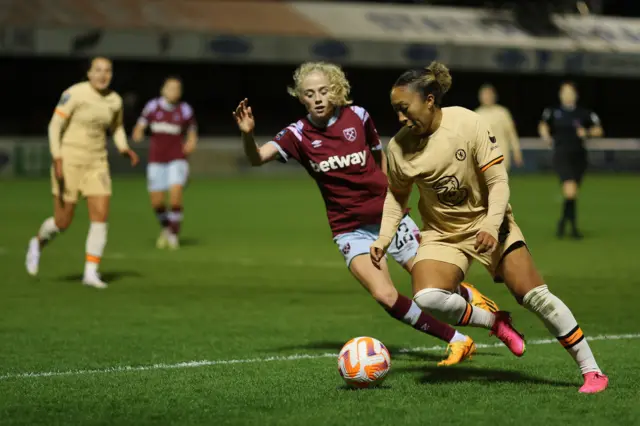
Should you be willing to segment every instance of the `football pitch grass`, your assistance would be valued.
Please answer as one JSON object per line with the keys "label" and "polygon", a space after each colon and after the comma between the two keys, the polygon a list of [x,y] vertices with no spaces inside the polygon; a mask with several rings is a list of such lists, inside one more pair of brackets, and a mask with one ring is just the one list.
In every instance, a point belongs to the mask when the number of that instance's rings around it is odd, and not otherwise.
{"label": "football pitch grass", "polygon": [[[350,276],[331,238],[321,199],[311,179],[252,178],[193,181],[187,189],[182,248],[177,252],[159,251],[153,246],[158,232],[142,179],[115,179],[107,249],[101,270],[110,287],[102,291],[81,286],[87,221],[85,205],[80,204],[72,227],[44,250],[38,279],[28,278],[23,266],[26,243],[52,209],[47,180],[0,182],[0,425],[219,425],[230,424],[279,425],[398,425],[419,424],[476,425],[640,425],[640,325],[639,298],[640,176],[589,176],[579,202],[579,219],[586,237],[582,242],[554,239],[554,227],[561,205],[558,183],[550,176],[519,176],[512,178],[512,205],[539,267],[554,292],[568,303],[589,338],[600,365],[610,377],[610,390],[598,395],[578,395],[581,378],[572,359],[534,316],[516,304],[504,287],[493,283],[479,265],[474,265],[467,279],[514,314],[514,323],[529,340],[527,354],[518,360],[483,329],[465,329],[481,346],[472,361],[446,369],[435,367],[444,354],[443,344],[391,319]],[[392,354],[392,370],[380,390],[347,391],[337,371],[336,354],[348,339],[362,335],[375,337],[387,345]],[[410,294],[410,278],[395,264],[391,272],[401,292]]]}

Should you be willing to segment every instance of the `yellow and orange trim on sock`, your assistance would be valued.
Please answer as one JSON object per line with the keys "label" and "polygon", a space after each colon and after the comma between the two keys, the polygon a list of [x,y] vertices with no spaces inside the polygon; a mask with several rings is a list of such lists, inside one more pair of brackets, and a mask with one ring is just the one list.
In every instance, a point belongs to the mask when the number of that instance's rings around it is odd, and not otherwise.
{"label": "yellow and orange trim on sock", "polygon": [[465,311],[464,312],[460,320],[457,325],[462,326],[466,326],[468,325],[472,315],[473,309],[472,305],[470,303],[466,303]]}
{"label": "yellow and orange trim on sock", "polygon": [[585,337],[579,325],[575,325],[577,326],[570,331],[570,332],[563,336],[557,337],[558,340],[565,349],[569,349],[573,347],[582,341]]}

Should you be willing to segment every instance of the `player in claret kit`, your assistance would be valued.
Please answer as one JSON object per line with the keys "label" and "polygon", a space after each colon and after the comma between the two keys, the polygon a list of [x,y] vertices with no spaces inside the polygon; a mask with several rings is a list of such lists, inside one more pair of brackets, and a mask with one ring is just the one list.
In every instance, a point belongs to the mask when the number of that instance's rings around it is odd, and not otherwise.
{"label": "player in claret kit", "polygon": [[428,68],[406,71],[398,79],[391,90],[391,102],[403,127],[390,142],[387,149],[389,190],[386,198],[379,239],[371,245],[371,257],[373,264],[382,266],[383,256],[387,248],[392,246],[414,183],[418,187],[420,195],[420,211],[425,227],[412,271],[414,300],[424,311],[453,324],[488,328],[516,355],[521,356],[525,350],[524,338],[512,328],[510,315],[505,312],[493,313],[474,307],[456,293],[456,289],[466,274],[472,259],[478,260],[489,272],[496,282],[504,282],[519,303],[536,315],[576,361],[584,377],[584,384],[579,391],[583,393],[593,393],[605,390],[609,379],[602,374],[581,329],[569,308],[548,289],[534,264],[522,234],[514,219],[509,201],[510,191],[499,140],[494,137],[488,125],[477,113],[461,107],[441,108],[441,103],[452,82],[449,70],[442,64],[434,61]]}
{"label": "player in claret kit", "polygon": [[[425,314],[411,299],[399,294],[391,280],[387,265],[383,262],[380,270],[374,267],[368,255],[370,244],[378,238],[379,229],[387,186],[384,170],[385,158],[380,140],[373,122],[366,109],[351,105],[349,98],[350,86],[343,72],[337,65],[326,63],[304,63],[294,72],[294,86],[289,89],[289,93],[300,100],[308,112],[307,116],[283,129],[272,141],[258,147],[254,139],[255,120],[247,99],[241,101],[233,114],[241,133],[246,156],[253,166],[259,166],[275,159],[285,162],[292,158],[297,160],[315,181],[324,200],[328,218],[335,242],[343,255],[350,271],[363,286],[387,311],[391,316],[448,343],[449,357],[438,365],[454,365],[471,356],[476,349],[472,339],[459,333],[453,328]],[[406,213],[394,238],[390,255],[409,272],[418,246],[419,229]],[[458,289],[469,302],[488,310],[497,310],[497,306],[471,286],[467,285]]]}
{"label": "player in claret kit", "polygon": [[[148,126],[151,132],[149,158],[147,170],[148,187],[151,203],[162,229],[157,241],[157,247],[175,249],[179,247],[179,233],[183,215],[183,190],[188,178],[189,168],[187,157],[195,150],[198,138],[197,125],[193,110],[186,102],[181,101],[182,93],[182,81],[176,77],[169,77],[165,81],[161,91],[161,97],[153,99],[147,103],[134,129],[132,139],[136,142],[141,142],[144,138],[144,133]],[[170,210],[167,212],[166,199],[167,191],[169,195]]]}

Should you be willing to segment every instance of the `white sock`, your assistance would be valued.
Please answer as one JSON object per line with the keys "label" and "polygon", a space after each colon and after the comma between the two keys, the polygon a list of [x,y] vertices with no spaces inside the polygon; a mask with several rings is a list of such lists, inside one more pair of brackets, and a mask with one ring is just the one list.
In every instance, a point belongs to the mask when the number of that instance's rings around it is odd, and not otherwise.
{"label": "white sock", "polygon": [[547,285],[543,285],[535,288],[527,293],[524,297],[523,304],[526,308],[537,315],[543,322],[547,328],[559,341],[571,355],[579,366],[583,374],[590,372],[601,372],[598,366],[588,343],[585,338],[583,333],[572,313],[568,307],[558,298],[549,291]]}
{"label": "white sock", "polygon": [[42,246],[54,238],[60,231],[56,225],[54,217],[48,217],[42,224],[39,230],[38,234],[38,238]]}
{"label": "white sock", "polygon": [[102,257],[107,240],[107,224],[99,222],[91,222],[86,242],[86,252],[85,275],[90,274],[94,274],[96,273]]}
{"label": "white sock", "polygon": [[495,316],[490,312],[475,308],[470,304],[460,295],[445,290],[433,288],[428,288],[420,291],[414,296],[414,300],[420,308],[428,312],[435,317],[452,325],[467,325],[491,329],[495,321]]}
{"label": "white sock", "polygon": [[177,211],[173,209],[172,210],[168,212],[167,217],[169,221],[170,225],[169,229],[172,234],[177,235],[180,227],[180,225],[183,219],[183,214],[182,210]]}
{"label": "white sock", "polygon": [[466,341],[466,336],[462,334],[456,330],[454,335],[450,342],[448,343],[461,342],[459,341],[463,342]]}

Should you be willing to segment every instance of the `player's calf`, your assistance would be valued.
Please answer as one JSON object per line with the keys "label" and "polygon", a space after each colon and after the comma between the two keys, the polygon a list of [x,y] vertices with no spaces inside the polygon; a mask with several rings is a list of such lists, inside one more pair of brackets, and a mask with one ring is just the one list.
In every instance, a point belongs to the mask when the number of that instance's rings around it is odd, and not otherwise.
{"label": "player's calf", "polygon": [[558,340],[574,359],[578,365],[583,375],[590,373],[595,373],[602,374],[583,332],[569,308],[557,297],[549,291],[547,285],[542,285],[531,290],[524,297],[523,302],[523,306],[538,316],[543,322],[547,328]]}
{"label": "player's calf", "polygon": [[[385,261],[382,262],[382,270],[376,269],[371,262],[368,256],[363,254],[355,257],[351,260],[349,268],[352,273],[379,304],[395,319],[409,325],[417,330],[437,338],[447,343],[465,341],[466,337],[450,326],[424,313],[414,301],[398,292],[391,280]],[[358,244],[357,240],[352,241],[354,247]]]}
{"label": "player's calf", "polygon": [[602,376],[605,378],[597,364],[589,345],[586,340],[583,333],[571,311],[564,302],[550,292],[534,265],[531,256],[526,248],[522,247],[510,252],[503,260],[502,270],[505,281],[514,295],[519,299],[524,307],[539,317],[553,336],[557,338],[577,363],[585,379],[585,385],[589,380],[596,388],[601,385],[606,388],[608,380],[598,378]]}
{"label": "player's calf", "polygon": [[394,318],[411,326],[417,330],[437,338],[447,343],[452,343],[466,340],[466,336],[456,331],[453,327],[434,318],[423,312],[417,304],[409,298],[399,293],[395,302],[391,307],[385,307],[386,311]]}
{"label": "player's calf", "polygon": [[86,259],[83,280],[84,284],[99,288],[103,288],[107,285],[99,279],[98,270],[107,240],[107,223],[101,222],[91,222],[86,242]]}
{"label": "player's calf", "polygon": [[28,273],[33,276],[37,276],[39,269],[39,263],[41,251],[48,243],[54,239],[56,235],[65,229],[58,226],[54,217],[48,217],[41,225],[36,237],[31,238],[29,242],[25,263],[26,268]]}
{"label": "player's calf", "polygon": [[39,242],[40,248],[43,248],[47,243],[51,241],[55,238],[57,234],[64,230],[68,227],[68,223],[60,223],[60,227],[56,224],[56,220],[52,217],[48,217],[42,224],[38,232],[37,238]]}
{"label": "player's calf", "polygon": [[156,242],[156,247],[160,249],[164,249],[168,245],[168,241],[170,232],[170,224],[168,212],[166,207],[163,201],[162,203],[154,205],[154,209],[156,217],[161,227],[161,232]]}
{"label": "player's calf", "polygon": [[183,218],[183,210],[182,206],[178,205],[173,205],[170,212],[168,213],[169,227],[170,232],[168,236],[168,242],[169,248],[173,249],[177,249],[179,246],[179,241],[178,236],[180,231],[181,225]]}
{"label": "player's calf", "polygon": [[168,229],[170,224],[168,213],[166,206],[164,204],[153,206],[156,218],[162,229]]}

